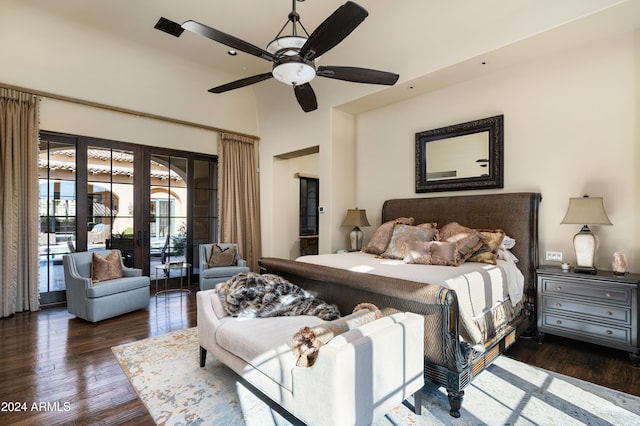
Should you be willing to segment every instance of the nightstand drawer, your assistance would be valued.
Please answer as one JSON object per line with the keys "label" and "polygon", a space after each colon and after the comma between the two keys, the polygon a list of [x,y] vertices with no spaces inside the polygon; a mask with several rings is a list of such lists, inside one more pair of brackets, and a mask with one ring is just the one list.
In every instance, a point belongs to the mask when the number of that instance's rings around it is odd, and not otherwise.
{"label": "nightstand drawer", "polygon": [[574,280],[574,281],[545,278],[541,278],[542,284],[542,290],[545,294],[549,293],[566,295],[567,296],[576,296],[593,299],[600,302],[610,301],[624,304],[626,306],[630,306],[631,300],[631,289],[619,286],[615,288],[602,284],[594,284],[587,281]]}
{"label": "nightstand drawer", "polygon": [[577,338],[581,335],[598,339],[616,342],[624,344],[630,344],[631,340],[631,329],[628,327],[613,327],[567,317],[550,313],[544,313],[542,320],[543,327],[552,333],[552,329],[563,331],[565,335],[574,336]]}
{"label": "nightstand drawer", "polygon": [[543,298],[543,307],[546,312],[553,310],[563,312],[578,314],[599,320],[609,320],[619,322],[619,325],[631,325],[631,309],[617,306],[609,306],[599,305],[587,302],[582,302],[564,298],[545,296]]}

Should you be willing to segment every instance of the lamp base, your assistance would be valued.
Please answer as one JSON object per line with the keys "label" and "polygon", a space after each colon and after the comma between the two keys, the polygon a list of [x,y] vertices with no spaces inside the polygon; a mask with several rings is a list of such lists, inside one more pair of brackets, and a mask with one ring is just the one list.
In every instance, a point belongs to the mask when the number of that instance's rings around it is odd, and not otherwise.
{"label": "lamp base", "polygon": [[595,275],[597,274],[597,270],[595,267],[575,266],[574,268],[574,272],[576,273],[580,273],[587,274]]}
{"label": "lamp base", "polygon": [[361,251],[362,247],[364,233],[360,230],[358,226],[357,226],[353,228],[353,229],[350,233],[351,250],[349,251]]}

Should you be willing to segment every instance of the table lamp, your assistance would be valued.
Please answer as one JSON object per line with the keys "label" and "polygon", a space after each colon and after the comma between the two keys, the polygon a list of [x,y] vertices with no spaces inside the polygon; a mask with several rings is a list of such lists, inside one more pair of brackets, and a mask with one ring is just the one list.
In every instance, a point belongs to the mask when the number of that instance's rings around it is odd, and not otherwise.
{"label": "table lamp", "polygon": [[364,234],[359,227],[364,226],[370,226],[366,216],[366,210],[361,210],[357,209],[348,209],[346,217],[342,225],[345,226],[354,226],[353,230],[350,232],[351,250],[354,251],[360,251],[362,248],[363,238]]}
{"label": "table lamp", "polygon": [[612,225],[604,208],[602,197],[590,197],[586,194],[581,198],[570,198],[570,202],[565,216],[560,224],[583,224],[582,228],[574,237],[573,241],[576,258],[576,265],[573,272],[583,273],[596,274],[597,270],[594,266],[595,252],[597,244],[596,238],[590,229],[588,225]]}

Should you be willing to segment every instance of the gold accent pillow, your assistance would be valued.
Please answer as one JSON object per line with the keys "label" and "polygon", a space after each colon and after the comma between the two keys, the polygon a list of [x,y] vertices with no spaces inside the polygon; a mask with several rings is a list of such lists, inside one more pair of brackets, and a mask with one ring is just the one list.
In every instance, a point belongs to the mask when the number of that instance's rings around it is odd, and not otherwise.
{"label": "gold accent pillow", "polygon": [[461,225],[456,222],[451,222],[442,227],[439,231],[439,235],[440,241],[452,242],[456,242],[458,246],[458,250],[460,258],[459,263],[464,263],[469,258],[474,255],[484,242],[485,237],[478,231]]}
{"label": "gold accent pillow", "polygon": [[217,244],[212,244],[211,248],[210,255],[207,261],[207,265],[209,268],[216,267],[231,266],[235,266],[237,261],[237,251],[236,246],[231,246],[223,249]]}
{"label": "gold accent pillow", "polygon": [[91,279],[93,283],[119,278],[123,276],[122,264],[120,257],[120,252],[114,249],[110,254],[104,257],[95,252],[92,252],[91,273]]}
{"label": "gold accent pillow", "polygon": [[484,237],[484,242],[481,246],[467,261],[493,264],[497,264],[497,255],[500,247],[504,239],[505,235],[504,231],[499,229],[493,230],[484,230],[480,229],[478,230]]}

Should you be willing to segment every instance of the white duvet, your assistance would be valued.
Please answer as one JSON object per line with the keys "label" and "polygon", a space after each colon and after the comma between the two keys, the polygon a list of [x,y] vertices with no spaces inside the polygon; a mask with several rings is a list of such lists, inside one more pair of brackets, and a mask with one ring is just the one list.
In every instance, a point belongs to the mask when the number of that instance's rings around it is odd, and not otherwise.
{"label": "white duvet", "polygon": [[370,274],[439,285],[456,291],[460,310],[460,318],[464,332],[463,337],[474,344],[482,343],[482,335],[473,321],[495,306],[509,299],[514,306],[523,298],[524,277],[516,265],[516,257],[500,253],[497,265],[472,262],[468,262],[456,267],[430,265],[406,264],[400,260],[383,259],[363,252],[349,252],[345,253],[303,256],[299,257],[297,261]]}

